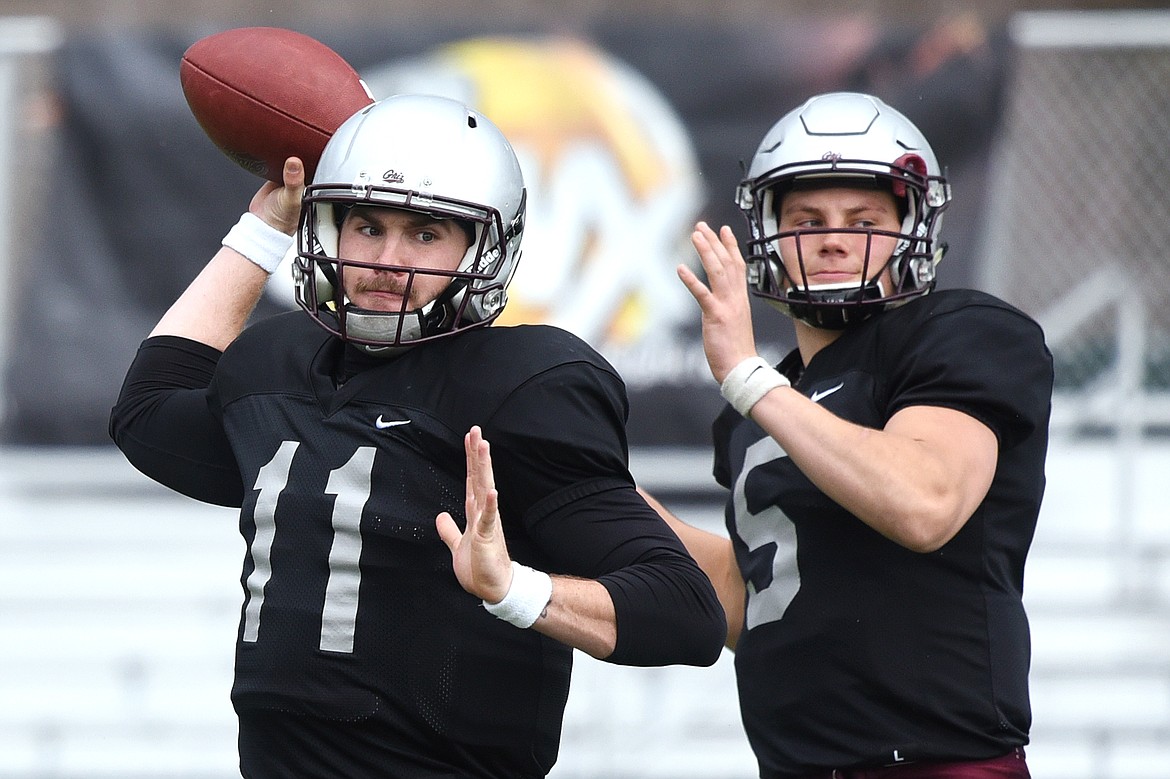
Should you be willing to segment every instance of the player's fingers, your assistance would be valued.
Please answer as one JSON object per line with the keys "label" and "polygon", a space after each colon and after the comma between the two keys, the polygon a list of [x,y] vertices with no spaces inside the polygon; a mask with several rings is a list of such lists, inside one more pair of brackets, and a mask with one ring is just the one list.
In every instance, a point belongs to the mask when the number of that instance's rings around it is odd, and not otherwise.
{"label": "player's fingers", "polygon": [[682,282],[701,307],[710,296],[710,291],[706,286],[691,269],[685,265],[680,264],[676,269],[676,273]]}
{"label": "player's fingers", "polygon": [[[473,426],[465,437],[465,447],[467,458],[468,480],[468,532],[474,531],[479,537],[491,537],[497,532],[498,518],[498,494],[495,488],[490,453],[490,444],[482,436],[481,428]],[[474,513],[474,522],[470,519]]]}
{"label": "player's fingers", "polygon": [[474,530],[482,535],[494,532],[494,508],[490,511],[486,508],[489,495],[494,491],[495,486],[490,454],[490,445],[482,436],[482,430],[477,426],[473,426],[465,436],[465,448],[467,475],[466,490],[466,509],[468,520],[468,530]]}
{"label": "player's fingers", "polygon": [[473,530],[481,538],[492,538],[497,534],[499,522],[498,505],[498,493],[493,487],[484,485],[481,481],[477,507],[476,522],[473,527],[469,522],[468,531]]}
{"label": "player's fingers", "polygon": [[706,234],[696,228],[691,235],[691,240],[706,276],[706,284],[713,289],[721,272],[720,262],[714,251],[711,242]]}
{"label": "player's fingers", "polygon": [[465,488],[465,511],[467,519],[467,526],[469,531],[477,521],[480,513],[480,498],[478,492],[478,482],[477,473],[478,463],[474,446],[472,442],[472,433],[468,432],[464,438],[466,471]]}
{"label": "player's fingers", "polygon": [[436,529],[441,539],[452,552],[458,547],[463,535],[459,529],[457,524],[449,512],[443,512],[436,516]]}
{"label": "player's fingers", "polygon": [[733,269],[736,275],[741,275],[744,268],[745,264],[738,242],[732,230],[729,226],[724,225],[720,230],[718,237],[721,245],[726,255],[727,261],[726,265],[729,269]]}
{"label": "player's fingers", "polygon": [[718,238],[705,222],[697,222],[691,236],[692,243],[708,271],[717,269],[719,262],[717,251],[719,244]]}
{"label": "player's fingers", "polygon": [[[730,254],[721,233],[730,229],[723,227],[720,234],[715,233],[706,223],[699,222],[692,235],[692,243],[700,257],[712,292],[718,294],[736,281],[736,258]],[[732,236],[732,246],[736,244]]]}
{"label": "player's fingers", "polygon": [[707,285],[703,285],[691,271],[686,274],[680,269],[678,274],[699,304],[705,316],[721,320],[738,315],[735,302],[739,295],[745,295],[745,281],[744,266],[734,237],[729,228],[724,227],[718,235],[705,224],[700,222],[692,235],[692,241],[698,252],[707,273]]}
{"label": "player's fingers", "polygon": [[491,458],[489,442],[483,438],[481,427],[473,426],[468,433],[467,442],[467,451],[469,458],[469,473],[475,472],[477,491],[480,495],[495,487]]}
{"label": "player's fingers", "polygon": [[491,489],[485,494],[484,499],[483,511],[481,515],[481,520],[476,530],[482,535],[494,535],[499,518],[498,511],[498,493],[495,489]]}
{"label": "player's fingers", "polygon": [[299,190],[303,188],[305,184],[305,173],[302,161],[296,157],[290,157],[285,161],[283,171],[283,181],[285,188],[293,190]]}
{"label": "player's fingers", "polygon": [[249,206],[249,210],[271,226],[289,235],[293,235],[298,227],[304,186],[304,166],[299,158],[291,157],[286,160],[282,175],[284,180],[283,184],[272,182],[265,182],[254,196]]}
{"label": "player's fingers", "polygon": [[287,233],[292,234],[298,226],[302,199],[305,187],[305,173],[302,161],[296,157],[290,157],[285,162],[283,170],[283,186],[277,191],[273,209],[273,217],[280,222],[279,226]]}

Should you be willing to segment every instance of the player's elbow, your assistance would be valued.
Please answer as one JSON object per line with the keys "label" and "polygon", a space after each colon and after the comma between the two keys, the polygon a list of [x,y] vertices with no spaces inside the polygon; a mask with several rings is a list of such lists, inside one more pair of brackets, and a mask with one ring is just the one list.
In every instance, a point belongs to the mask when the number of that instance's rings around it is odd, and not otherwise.
{"label": "player's elbow", "polygon": [[946,544],[958,533],[969,518],[971,513],[960,506],[944,501],[940,501],[934,505],[903,516],[888,535],[892,540],[911,551],[922,554],[935,552]]}
{"label": "player's elbow", "polygon": [[953,536],[953,534],[937,534],[922,535],[899,541],[901,545],[913,552],[921,554],[925,554],[932,553],[943,547]]}
{"label": "player's elbow", "polygon": [[[739,630],[734,631],[734,638],[732,632],[728,630],[726,618],[723,612],[720,608],[717,613],[712,612],[707,619],[703,621],[702,628],[706,631],[696,643],[696,650],[693,656],[693,661],[687,664],[702,667],[708,667],[714,664],[718,660],[729,641],[733,642],[738,640]],[[730,645],[734,649],[734,642]]]}
{"label": "player's elbow", "polygon": [[672,566],[637,566],[603,577],[614,601],[617,618],[617,637],[615,649],[606,659],[617,664],[641,666],[673,665],[710,666],[718,660],[728,635],[726,615],[709,580],[689,558],[679,558]]}

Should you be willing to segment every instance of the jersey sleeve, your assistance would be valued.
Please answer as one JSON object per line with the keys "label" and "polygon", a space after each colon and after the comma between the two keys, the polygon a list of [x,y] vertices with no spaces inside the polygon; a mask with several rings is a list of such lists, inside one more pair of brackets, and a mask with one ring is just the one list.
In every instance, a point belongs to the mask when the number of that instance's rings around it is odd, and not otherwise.
{"label": "jersey sleeve", "polygon": [[1028,437],[1047,417],[1053,381],[1052,359],[1038,324],[1018,311],[998,305],[969,305],[933,315],[911,335],[911,343],[898,345],[889,359],[896,367],[888,373],[895,378],[889,386],[888,409],[891,416],[902,408],[918,405],[944,406],[964,412],[984,423],[997,435],[1001,448],[1009,448]]}
{"label": "jersey sleeve", "polygon": [[200,343],[173,336],[147,338],[140,347],[124,381],[119,397],[111,412],[109,430],[111,437],[132,465],[149,477],[180,493],[207,503],[235,507],[241,506],[243,490],[236,461],[222,427],[209,402],[209,389],[220,354],[218,350]]}
{"label": "jersey sleeve", "polygon": [[[584,363],[560,366],[537,376],[514,393],[484,428],[490,442],[503,517],[520,520],[537,562],[552,572],[599,580],[611,595],[617,615],[618,643],[608,661],[625,665],[710,664],[717,659],[726,635],[725,619],[712,585],[675,535],[637,492],[629,472],[625,430],[626,404],[624,387],[615,375]],[[524,548],[514,550],[522,563]]]}

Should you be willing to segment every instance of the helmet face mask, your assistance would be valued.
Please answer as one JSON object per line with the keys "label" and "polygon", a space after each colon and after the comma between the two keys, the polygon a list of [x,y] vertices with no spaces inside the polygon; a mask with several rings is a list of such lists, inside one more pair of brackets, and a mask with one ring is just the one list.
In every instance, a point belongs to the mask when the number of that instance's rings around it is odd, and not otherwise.
{"label": "helmet face mask", "polygon": [[[524,228],[526,196],[519,164],[508,141],[486,118],[454,100],[426,95],[404,95],[388,98],[358,112],[341,126],[326,146],[313,183],[305,189],[294,276],[297,304],[330,333],[371,353],[393,354],[401,348],[491,323],[502,311],[507,300],[507,286],[516,270]],[[374,264],[339,257],[339,229],[346,213],[355,206],[389,208],[459,221],[472,234],[469,247],[455,270]],[[443,276],[449,280],[442,292],[418,308],[412,310],[406,293],[400,311],[378,311],[357,307],[346,296],[346,269],[366,268],[406,275],[407,293],[423,277]]]}
{"label": "helmet face mask", "polygon": [[[926,140],[908,119],[876,98],[858,93],[834,93],[818,96],[781,118],[766,134],[752,162],[748,174],[737,190],[736,201],[749,223],[750,237],[747,243],[749,290],[790,316],[819,328],[840,329],[862,321],[875,313],[929,292],[935,284],[934,269],[945,248],[938,240],[941,217],[950,200],[950,189]],[[899,231],[862,228],[806,228],[781,231],[777,214],[785,195],[796,188],[884,189],[892,193],[903,217]],[[865,242],[864,272],[858,281],[845,284],[810,285],[804,261],[806,237],[824,233],[861,234]],[[794,242],[797,270],[789,274],[782,259],[781,241]],[[880,244],[895,239],[892,254],[874,253],[876,238]]]}

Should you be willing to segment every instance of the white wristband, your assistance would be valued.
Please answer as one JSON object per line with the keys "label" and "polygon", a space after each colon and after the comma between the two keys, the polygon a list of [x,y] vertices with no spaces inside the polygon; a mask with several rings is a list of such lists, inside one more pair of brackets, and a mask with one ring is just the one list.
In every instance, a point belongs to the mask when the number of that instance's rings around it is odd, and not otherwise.
{"label": "white wristband", "polygon": [[778,387],[791,386],[790,381],[759,356],[754,356],[744,360],[733,368],[726,376],[720,387],[721,394],[743,417],[748,417],[752,408],[765,394]]}
{"label": "white wristband", "polygon": [[484,608],[491,614],[520,628],[529,628],[540,616],[550,601],[552,593],[552,581],[549,575],[512,561],[513,576],[508,592],[502,600],[494,604],[483,601]]}
{"label": "white wristband", "polygon": [[253,213],[245,212],[222,240],[222,245],[236,251],[271,275],[277,268],[292,245],[294,238],[269,225]]}

